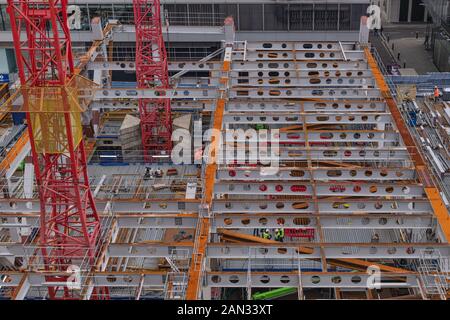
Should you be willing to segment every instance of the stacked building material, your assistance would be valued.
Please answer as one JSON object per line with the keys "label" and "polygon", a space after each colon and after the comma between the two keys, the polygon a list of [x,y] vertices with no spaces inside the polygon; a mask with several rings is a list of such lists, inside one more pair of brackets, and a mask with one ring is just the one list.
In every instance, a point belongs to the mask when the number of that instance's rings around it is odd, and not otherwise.
{"label": "stacked building material", "polygon": [[142,145],[140,123],[140,119],[128,114],[124,119],[120,128],[119,133],[119,139],[121,146],[122,150],[123,162],[135,162],[142,158]]}

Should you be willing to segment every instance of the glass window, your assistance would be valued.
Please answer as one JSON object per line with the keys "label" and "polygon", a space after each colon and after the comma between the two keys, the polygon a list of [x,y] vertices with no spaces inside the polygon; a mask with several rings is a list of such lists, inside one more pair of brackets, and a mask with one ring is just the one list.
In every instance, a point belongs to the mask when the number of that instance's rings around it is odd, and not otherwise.
{"label": "glass window", "polygon": [[338,14],[338,4],[317,4],[314,9],[315,13],[314,19],[315,23],[315,30],[337,30]]}
{"label": "glass window", "polygon": [[350,24],[351,11],[350,8],[351,8],[349,4],[342,4],[340,5],[339,18],[339,30],[350,30],[351,25]]}
{"label": "glass window", "polygon": [[90,21],[89,17],[87,4],[79,4],[81,5],[76,5],[79,7],[80,11],[80,18],[81,30],[90,30]]}
{"label": "glass window", "polygon": [[360,21],[362,16],[366,14],[367,6],[368,5],[362,4],[352,4],[351,7],[351,30],[359,30],[360,26]]}
{"label": "glass window", "polygon": [[263,9],[262,4],[239,4],[239,24],[240,30],[245,31],[253,31],[257,30],[259,31],[263,30]]}
{"label": "glass window", "polygon": [[114,19],[112,4],[107,5],[103,5],[89,4],[88,7],[90,20],[91,22],[94,17],[101,17],[102,23],[104,26],[109,19]]}
{"label": "glass window", "polygon": [[127,5],[115,4],[113,5],[114,13],[114,18],[118,20],[121,24],[134,24],[134,17],[133,6],[131,5]]}
{"label": "glass window", "polygon": [[165,13],[164,15],[166,16],[169,22],[169,25],[180,25],[185,26],[189,25],[188,22],[188,9],[186,4],[165,4],[163,8]]}
{"label": "glass window", "polygon": [[289,6],[289,30],[313,30],[313,4],[293,4]]}
{"label": "glass window", "polygon": [[10,19],[9,21],[9,16],[6,11],[6,5],[0,5],[0,30],[4,31],[9,30],[11,30]]}
{"label": "glass window", "polygon": [[288,4],[264,4],[264,30],[287,30],[287,26],[288,20],[287,16],[288,14]]}
{"label": "glass window", "polygon": [[188,4],[189,21],[189,25],[194,26],[209,26],[214,25],[213,10],[213,5],[211,4]]}
{"label": "glass window", "polygon": [[204,45],[200,47],[194,47],[200,45],[197,43],[186,42],[188,43],[181,43],[173,44],[173,46],[168,48],[168,53],[169,59],[190,60],[194,60],[198,61],[199,59],[203,58],[208,55],[217,50],[221,45],[214,44],[204,43]]}
{"label": "glass window", "polygon": [[216,21],[216,25],[223,25],[224,19],[230,16],[232,16],[233,17],[236,29],[239,30],[238,17],[238,11],[237,4],[215,4],[214,7],[214,13]]}
{"label": "glass window", "polygon": [[10,48],[5,48],[7,60],[8,66],[8,70],[9,68],[10,72],[16,72],[17,70],[16,58],[14,49]]}
{"label": "glass window", "polygon": [[135,59],[135,45],[130,43],[122,42],[115,42],[113,48],[113,60],[116,61],[134,61]]}

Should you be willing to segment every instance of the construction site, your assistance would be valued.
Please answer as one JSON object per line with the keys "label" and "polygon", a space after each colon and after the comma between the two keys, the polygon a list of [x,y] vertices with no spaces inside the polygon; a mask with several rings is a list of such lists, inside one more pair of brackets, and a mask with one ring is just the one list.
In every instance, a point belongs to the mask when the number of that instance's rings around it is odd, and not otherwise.
{"label": "construction site", "polygon": [[0,5],[0,47],[0,61],[14,65],[0,91],[0,300],[265,300],[278,299],[447,300],[450,296],[450,114],[449,93],[442,86],[439,98],[432,99],[433,89],[420,89],[403,78],[394,83],[369,40],[371,15],[366,10],[371,1],[310,1],[306,4],[272,4],[268,1],[226,4],[215,1],[197,3],[150,0],[108,1],[112,10],[84,1],[52,0],[1,0]]}

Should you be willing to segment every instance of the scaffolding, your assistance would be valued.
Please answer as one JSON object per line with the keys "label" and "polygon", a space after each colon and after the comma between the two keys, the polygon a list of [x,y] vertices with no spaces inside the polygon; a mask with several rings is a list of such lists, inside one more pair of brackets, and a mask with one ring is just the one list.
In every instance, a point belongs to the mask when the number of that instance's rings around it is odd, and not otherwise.
{"label": "scaffolding", "polygon": [[424,291],[426,297],[438,296],[440,300],[446,300],[447,291],[449,290],[450,268],[448,257],[443,257],[439,251],[435,251],[421,250],[420,257],[417,262],[416,268],[420,276],[421,287]]}

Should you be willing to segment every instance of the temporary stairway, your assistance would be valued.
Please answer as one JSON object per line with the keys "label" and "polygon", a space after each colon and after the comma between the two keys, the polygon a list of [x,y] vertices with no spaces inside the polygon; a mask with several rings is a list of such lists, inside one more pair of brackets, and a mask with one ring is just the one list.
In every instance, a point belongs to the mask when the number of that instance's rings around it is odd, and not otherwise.
{"label": "temporary stairway", "polygon": [[417,263],[416,268],[420,278],[418,279],[420,292],[424,299],[436,299],[447,300],[450,279],[449,258],[447,257],[443,258],[440,252],[435,250],[431,251],[425,250],[420,251],[420,257]]}

